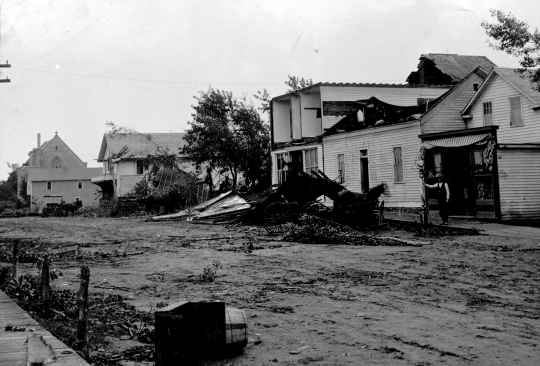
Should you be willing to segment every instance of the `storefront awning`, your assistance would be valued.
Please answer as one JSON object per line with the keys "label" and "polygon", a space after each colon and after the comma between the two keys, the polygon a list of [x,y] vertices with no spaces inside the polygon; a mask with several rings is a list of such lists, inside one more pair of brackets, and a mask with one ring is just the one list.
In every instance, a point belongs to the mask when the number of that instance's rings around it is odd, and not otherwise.
{"label": "storefront awning", "polygon": [[427,149],[438,147],[460,147],[467,146],[481,142],[487,139],[493,135],[489,133],[484,133],[480,134],[457,136],[437,139],[423,142],[423,147]]}

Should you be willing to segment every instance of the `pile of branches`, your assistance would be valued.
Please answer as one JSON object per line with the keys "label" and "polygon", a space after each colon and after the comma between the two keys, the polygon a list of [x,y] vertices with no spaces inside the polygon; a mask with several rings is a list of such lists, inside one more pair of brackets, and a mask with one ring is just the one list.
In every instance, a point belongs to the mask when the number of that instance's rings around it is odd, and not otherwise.
{"label": "pile of branches", "polygon": [[309,215],[303,215],[298,219],[299,225],[294,225],[289,232],[282,239],[290,242],[298,242],[306,244],[340,244],[369,246],[405,246],[418,245],[407,241],[395,238],[385,238],[361,233],[350,227]]}

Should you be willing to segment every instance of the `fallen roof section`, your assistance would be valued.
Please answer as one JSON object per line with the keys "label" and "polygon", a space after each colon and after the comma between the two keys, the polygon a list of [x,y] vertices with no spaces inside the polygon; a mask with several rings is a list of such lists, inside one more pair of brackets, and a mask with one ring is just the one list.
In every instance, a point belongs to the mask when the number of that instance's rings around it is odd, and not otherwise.
{"label": "fallen roof section", "polygon": [[246,201],[232,191],[229,191],[191,208],[173,214],[157,216],[150,218],[151,221],[190,221],[195,220],[231,218],[250,209],[251,205]]}

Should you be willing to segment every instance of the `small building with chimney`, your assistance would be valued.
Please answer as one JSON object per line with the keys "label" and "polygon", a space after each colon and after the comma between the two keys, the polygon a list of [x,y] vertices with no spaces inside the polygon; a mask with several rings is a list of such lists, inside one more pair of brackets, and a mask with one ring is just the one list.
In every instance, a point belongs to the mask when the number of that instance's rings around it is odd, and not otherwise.
{"label": "small building with chimney", "polygon": [[31,205],[40,207],[43,205],[46,196],[61,196],[61,200],[68,202],[82,201],[83,206],[97,205],[100,191],[91,183],[91,179],[101,174],[101,168],[87,168],[87,162],[83,162],[67,144],[56,134],[51,140],[41,143],[41,134],[37,135],[37,147],[28,152],[29,158],[18,171],[18,192],[21,192],[21,188],[26,186],[26,193],[30,198]]}

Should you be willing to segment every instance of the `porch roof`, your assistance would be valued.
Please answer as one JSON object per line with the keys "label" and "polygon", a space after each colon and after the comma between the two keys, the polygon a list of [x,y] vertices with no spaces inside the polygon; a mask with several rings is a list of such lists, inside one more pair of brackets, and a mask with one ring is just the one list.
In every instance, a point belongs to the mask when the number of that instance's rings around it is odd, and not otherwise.
{"label": "porch roof", "polygon": [[499,126],[489,126],[485,127],[458,130],[427,134],[418,135],[423,142],[423,146],[426,148],[441,147],[457,147],[468,146],[482,141],[491,136],[496,136],[496,131]]}

